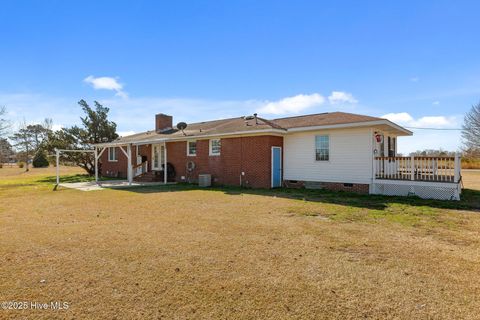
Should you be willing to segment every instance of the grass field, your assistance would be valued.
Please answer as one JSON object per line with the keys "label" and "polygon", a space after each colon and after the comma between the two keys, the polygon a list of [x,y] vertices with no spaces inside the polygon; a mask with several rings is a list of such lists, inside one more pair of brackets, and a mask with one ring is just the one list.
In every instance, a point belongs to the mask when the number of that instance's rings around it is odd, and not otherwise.
{"label": "grass field", "polygon": [[[54,169],[41,169],[22,174],[19,169],[3,168],[0,174],[0,301],[69,302],[68,310],[0,310],[0,318],[45,319],[329,319],[478,319],[480,307],[480,172],[464,172],[465,191],[461,202],[428,201],[411,198],[368,196],[320,191],[281,190],[245,190],[234,188],[218,188],[203,190],[183,185],[84,192],[68,189],[53,191]],[[76,168],[61,169],[71,182],[85,179]]]}

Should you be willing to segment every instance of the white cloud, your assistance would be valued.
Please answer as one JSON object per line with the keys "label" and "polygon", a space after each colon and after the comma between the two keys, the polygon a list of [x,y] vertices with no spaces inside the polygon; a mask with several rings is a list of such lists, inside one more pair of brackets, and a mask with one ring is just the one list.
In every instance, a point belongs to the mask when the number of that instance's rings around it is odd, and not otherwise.
{"label": "white cloud", "polygon": [[406,112],[399,113],[391,113],[381,116],[407,128],[413,132],[413,136],[398,138],[398,149],[400,153],[407,154],[418,150],[433,149],[440,149],[454,151],[458,150],[461,143],[461,132],[456,130],[433,130],[413,129],[416,128],[428,128],[451,129],[460,127],[461,116],[424,116],[416,119]]}
{"label": "white cloud", "polygon": [[260,113],[269,114],[276,114],[276,115],[292,113],[298,113],[304,110],[312,107],[321,105],[325,102],[325,98],[321,95],[317,93],[308,95],[300,94],[295,96],[283,98],[283,99],[276,101],[269,102],[269,101],[264,102],[264,105],[260,107],[257,111]]}
{"label": "white cloud", "polygon": [[331,104],[335,104],[344,103],[354,104],[358,102],[359,101],[355,99],[351,93],[344,92],[340,91],[333,91],[329,97],[328,98],[328,99]]}
{"label": "white cloud", "polygon": [[120,131],[116,133],[118,134],[118,135],[122,137],[123,137],[135,134],[135,131]]}
{"label": "white cloud", "polygon": [[383,115],[382,117],[399,124],[405,126],[423,128],[441,128],[439,129],[448,128],[454,128],[459,126],[459,121],[458,117],[454,116],[424,116],[417,119],[414,119],[410,114],[405,112],[399,113],[391,113]]}
{"label": "white cloud", "polygon": [[413,117],[409,114],[405,112],[401,112],[403,113],[391,113],[383,115],[382,118],[385,118],[391,121],[396,123],[403,124],[410,123],[408,122],[414,121]]}
{"label": "white cloud", "polygon": [[117,79],[112,77],[95,77],[91,75],[86,78],[83,81],[88,84],[92,86],[94,89],[99,90],[103,89],[104,90],[110,90],[115,91],[117,96],[119,96],[123,98],[127,98],[129,96],[123,90],[123,84],[119,83]]}
{"label": "white cloud", "polygon": [[411,77],[409,80],[412,82],[416,82],[420,81],[419,77]]}

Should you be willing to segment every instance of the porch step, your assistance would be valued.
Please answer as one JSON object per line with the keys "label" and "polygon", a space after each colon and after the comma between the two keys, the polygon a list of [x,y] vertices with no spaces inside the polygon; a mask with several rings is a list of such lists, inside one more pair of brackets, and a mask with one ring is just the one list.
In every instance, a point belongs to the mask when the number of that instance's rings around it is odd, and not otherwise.
{"label": "porch step", "polygon": [[158,182],[162,181],[161,176],[157,175],[156,175],[152,172],[148,172],[133,178],[135,179],[132,179],[137,182]]}

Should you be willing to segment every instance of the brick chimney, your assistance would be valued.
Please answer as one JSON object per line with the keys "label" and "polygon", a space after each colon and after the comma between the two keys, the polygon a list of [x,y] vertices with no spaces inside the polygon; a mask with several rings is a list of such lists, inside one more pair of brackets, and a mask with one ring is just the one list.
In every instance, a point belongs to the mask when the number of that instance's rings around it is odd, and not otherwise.
{"label": "brick chimney", "polygon": [[159,113],[161,114],[156,114],[155,119],[155,128],[156,132],[162,132],[174,128],[172,127],[173,117],[165,114]]}

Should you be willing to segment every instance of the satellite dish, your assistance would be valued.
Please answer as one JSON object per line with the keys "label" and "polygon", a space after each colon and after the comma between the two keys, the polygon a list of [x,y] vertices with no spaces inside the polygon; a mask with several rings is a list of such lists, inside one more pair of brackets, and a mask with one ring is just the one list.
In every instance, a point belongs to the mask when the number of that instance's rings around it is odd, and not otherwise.
{"label": "satellite dish", "polygon": [[177,125],[177,127],[178,129],[183,131],[187,126],[187,123],[183,122],[179,122]]}
{"label": "satellite dish", "polygon": [[183,122],[179,122],[177,125],[177,128],[182,131],[182,132],[185,136],[184,130],[187,126],[187,123]]}

